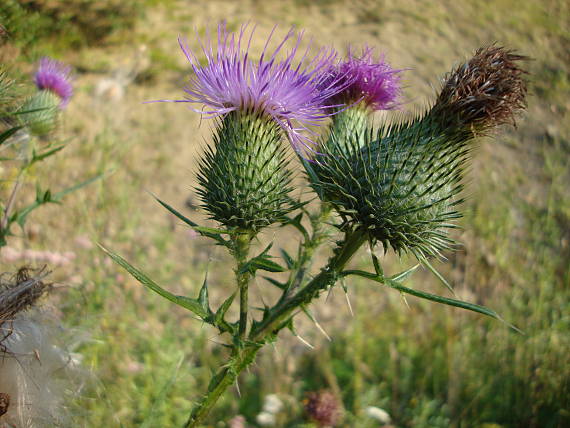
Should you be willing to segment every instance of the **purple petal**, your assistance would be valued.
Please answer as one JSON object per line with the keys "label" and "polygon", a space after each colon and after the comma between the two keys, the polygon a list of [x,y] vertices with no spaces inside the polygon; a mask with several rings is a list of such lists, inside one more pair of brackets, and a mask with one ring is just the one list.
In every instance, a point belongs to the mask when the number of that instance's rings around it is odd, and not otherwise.
{"label": "purple petal", "polygon": [[60,108],[64,108],[69,101],[73,93],[70,75],[72,68],[60,62],[43,56],[40,60],[38,69],[34,77],[35,85],[41,90],[48,90],[56,94],[61,99]]}
{"label": "purple petal", "polygon": [[[332,104],[327,102],[341,90],[346,89],[347,84],[340,76],[335,79],[325,75],[325,71],[331,68],[337,55],[333,49],[320,49],[313,58],[308,61],[308,65],[303,64],[309,55],[309,47],[301,56],[300,63],[294,64],[304,34],[296,35],[292,28],[272,52],[268,48],[276,28],[274,28],[267,40],[263,52],[258,61],[252,61],[248,53],[255,28],[249,30],[247,25],[243,25],[237,34],[228,32],[224,23],[218,25],[217,46],[215,54],[209,34],[205,40],[200,40],[201,49],[207,61],[207,65],[201,65],[196,54],[189,49],[186,42],[179,38],[179,43],[184,54],[190,63],[193,73],[185,89],[186,99],[172,101],[204,104],[207,110],[200,113],[211,117],[222,116],[233,110],[247,110],[263,113],[275,120],[287,135],[294,148],[299,151],[303,148],[311,149],[313,141],[303,133],[311,126],[317,125],[324,119],[330,116],[338,103]],[[284,50],[293,41],[292,49],[281,56]],[[323,84],[325,77],[327,82]]]}

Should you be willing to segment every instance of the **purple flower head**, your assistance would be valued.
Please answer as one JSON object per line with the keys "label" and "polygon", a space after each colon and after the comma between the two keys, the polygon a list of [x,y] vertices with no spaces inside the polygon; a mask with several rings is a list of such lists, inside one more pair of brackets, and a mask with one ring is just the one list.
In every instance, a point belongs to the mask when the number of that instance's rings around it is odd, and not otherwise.
{"label": "purple flower head", "polygon": [[340,103],[344,102],[348,104],[362,101],[365,105],[374,110],[385,110],[397,108],[400,104],[398,100],[401,94],[399,70],[393,69],[384,59],[383,55],[376,61],[373,56],[373,49],[369,47],[364,47],[361,55],[356,57],[349,48],[347,60],[330,68],[327,72],[328,78],[324,81],[340,79],[347,86],[342,92],[334,95],[333,100]]}
{"label": "purple flower head", "polygon": [[70,76],[71,68],[60,62],[43,56],[40,60],[38,69],[34,77],[35,85],[41,90],[47,90],[53,92],[61,99],[60,108],[64,108],[69,101],[73,93],[73,89]]}
{"label": "purple flower head", "polygon": [[[327,105],[327,101],[344,88],[340,78],[329,79],[323,72],[331,67],[336,58],[336,52],[331,49],[322,49],[313,57],[309,59],[310,45],[296,62],[296,58],[303,35],[302,31],[296,36],[292,28],[271,54],[268,47],[275,29],[271,33],[265,44],[263,51],[258,61],[250,60],[249,51],[255,28],[248,30],[247,25],[243,25],[238,34],[228,32],[224,22],[218,26],[217,37],[217,48],[215,53],[209,36],[201,46],[208,64],[201,65],[195,52],[191,51],[183,40],[179,39],[179,43],[192,68],[194,73],[185,89],[186,100],[162,100],[203,104],[206,108],[202,110],[192,109],[208,117],[219,117],[236,110],[249,111],[269,116],[284,130],[294,148],[299,151],[304,147],[310,149],[312,144],[311,138],[303,135],[303,131],[310,131],[309,127],[315,125],[332,114],[333,105]],[[294,40],[290,50],[278,58],[279,54],[284,52],[287,41]]]}

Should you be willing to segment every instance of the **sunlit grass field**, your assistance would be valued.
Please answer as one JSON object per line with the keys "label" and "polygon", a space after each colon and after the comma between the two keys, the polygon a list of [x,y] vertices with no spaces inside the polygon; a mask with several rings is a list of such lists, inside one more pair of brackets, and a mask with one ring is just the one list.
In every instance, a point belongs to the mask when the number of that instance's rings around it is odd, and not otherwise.
{"label": "sunlit grass field", "polygon": [[[13,247],[75,253],[70,263],[50,267],[58,288],[48,301],[73,337],[73,351],[82,355],[84,389],[69,400],[74,427],[177,427],[185,423],[192,403],[204,392],[211,373],[226,356],[215,331],[142,287],[96,247],[98,242],[122,255],[166,288],[178,294],[195,295],[208,271],[212,299],[218,303],[231,283],[231,265],[221,250],[193,234],[155,202],[153,193],[198,221],[207,223],[199,209],[195,188],[196,161],[209,140],[211,124],[180,104],[142,102],[181,98],[189,69],[175,39],[181,34],[197,49],[195,30],[201,35],[224,19],[233,30],[245,22],[255,23],[260,34],[267,35],[276,23],[279,36],[292,25],[305,30],[315,46],[332,45],[344,54],[348,46],[374,46],[395,68],[404,68],[405,98],[402,115],[420,111],[431,102],[442,75],[481,46],[496,42],[532,58],[527,62],[530,84],[528,112],[517,121],[517,127],[480,140],[469,171],[462,229],[457,236],[464,246],[437,266],[454,285],[460,298],[490,307],[525,333],[518,335],[496,320],[398,295],[396,291],[359,280],[346,281],[352,313],[340,286],[318,302],[316,314],[330,341],[307,319],[299,322],[299,333],[314,349],[285,331],[277,345],[263,350],[253,368],[222,398],[208,419],[211,427],[227,427],[230,419],[241,413],[253,428],[266,394],[278,394],[286,406],[278,415],[278,427],[311,426],[303,413],[303,400],[309,391],[329,389],[343,400],[343,427],[377,427],[381,424],[366,415],[366,406],[383,407],[392,417],[391,427],[562,428],[570,425],[570,6],[565,0],[403,1],[290,0],[272,3],[261,1],[95,1],[102,9],[88,21],[103,34],[87,37],[72,15],[82,12],[82,1],[70,2],[69,15],[56,15],[58,2],[34,1],[39,12],[33,13],[10,0],[0,10],[11,19],[5,27],[13,34],[0,48],[0,60],[12,66],[12,71],[26,79],[39,55],[48,54],[74,65],[76,94],[56,135],[69,143],[65,150],[31,172],[56,190],[101,172],[104,178],[65,199],[63,206],[47,206],[34,212],[26,229],[10,242]],[[429,272],[419,272],[409,279],[411,286],[441,294],[447,292]],[[263,232],[258,247],[274,239],[289,249],[297,245],[282,230],[275,228]],[[251,292],[259,303],[277,297],[269,283],[259,279]],[[388,271],[396,272],[414,264],[413,259],[398,261],[389,253],[383,257]],[[1,271],[14,271],[20,264],[0,259]],[[308,193],[298,164],[298,193]],[[51,25],[42,13],[59,16],[60,26]],[[352,263],[365,263],[365,252]],[[326,260],[326,249],[317,257]]]}

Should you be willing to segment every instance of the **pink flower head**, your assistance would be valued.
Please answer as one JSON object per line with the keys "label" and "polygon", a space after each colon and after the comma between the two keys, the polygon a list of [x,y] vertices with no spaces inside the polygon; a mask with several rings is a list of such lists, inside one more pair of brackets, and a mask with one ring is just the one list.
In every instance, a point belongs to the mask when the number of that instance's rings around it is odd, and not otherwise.
{"label": "pink flower head", "polygon": [[70,75],[72,68],[60,62],[43,56],[40,60],[38,69],[35,74],[34,79],[36,86],[41,90],[47,90],[52,92],[58,96],[61,99],[60,108],[64,108],[69,101],[73,93]]}
{"label": "pink flower head", "polygon": [[343,91],[334,95],[333,101],[352,103],[361,101],[374,110],[385,110],[397,108],[399,104],[398,100],[401,94],[399,70],[393,69],[384,59],[383,55],[376,61],[373,56],[373,49],[369,47],[364,47],[361,55],[356,57],[349,48],[347,60],[327,70],[328,80],[336,80],[340,79],[342,83],[346,83]]}
{"label": "pink flower head", "polygon": [[[196,54],[189,49],[186,42],[179,38],[179,43],[192,68],[194,73],[185,89],[186,100],[161,100],[202,104],[206,107],[202,110],[192,109],[208,117],[219,117],[236,110],[250,111],[270,116],[286,133],[293,147],[299,151],[304,147],[310,149],[313,141],[302,133],[329,116],[336,105],[329,105],[325,102],[347,86],[339,78],[329,79],[323,72],[331,67],[337,55],[333,49],[321,49],[313,58],[309,58],[310,45],[296,62],[295,60],[303,36],[302,32],[296,36],[292,28],[271,54],[268,47],[274,32],[275,27],[266,42],[263,52],[257,61],[250,59],[249,50],[255,28],[248,31],[247,25],[243,25],[238,34],[228,32],[224,23],[218,25],[217,38],[217,48],[215,53],[209,36],[201,47],[207,61],[207,65],[201,65]],[[295,40],[290,50],[279,59],[278,55],[283,52],[287,43],[291,39]]]}

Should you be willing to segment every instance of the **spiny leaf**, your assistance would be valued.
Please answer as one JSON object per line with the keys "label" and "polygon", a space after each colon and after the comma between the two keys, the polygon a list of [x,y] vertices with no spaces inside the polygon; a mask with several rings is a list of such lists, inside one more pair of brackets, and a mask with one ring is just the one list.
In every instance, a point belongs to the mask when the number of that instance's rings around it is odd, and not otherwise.
{"label": "spiny leaf", "polygon": [[271,242],[262,252],[261,254],[257,256],[245,263],[239,271],[240,275],[247,272],[254,274],[256,270],[260,269],[271,272],[282,272],[287,269],[269,259],[273,257],[267,254],[269,250],[272,246]]}
{"label": "spiny leaf", "polygon": [[6,130],[1,133],[0,134],[0,145],[4,143],[6,141],[19,130],[23,128],[23,126],[16,126]]}
{"label": "spiny leaf", "polygon": [[503,320],[496,312],[486,307],[479,305],[455,299],[440,296],[406,287],[398,281],[392,278],[403,278],[407,276],[417,268],[415,265],[414,267],[391,278],[382,278],[376,274],[358,270],[348,270],[341,273],[342,276],[355,275],[360,276],[393,288],[403,293],[408,294],[431,301],[468,310],[486,315],[496,319],[504,323],[512,329],[520,333],[522,333],[519,329]]}
{"label": "spiny leaf", "polygon": [[445,278],[430,264],[426,257],[421,257],[420,256],[419,261],[431,271],[446,287],[454,296],[455,294],[455,290],[454,292],[453,288]]}
{"label": "spiny leaf", "polygon": [[513,325],[508,323],[496,312],[486,307],[479,305],[455,299],[440,296],[425,292],[420,291],[406,287],[397,281],[387,278],[384,284],[401,292],[438,303],[460,308],[483,314],[496,319],[507,325],[510,328],[519,333],[523,332]]}
{"label": "spiny leaf", "polygon": [[218,242],[218,244],[229,247],[231,242],[225,239],[220,235],[225,234],[230,234],[229,231],[205,227],[200,226],[189,219],[168,204],[153,195],[158,202],[165,208],[181,220],[188,225],[194,230],[203,236],[211,238]]}
{"label": "spiny leaf", "polygon": [[209,313],[203,310],[203,307],[199,300],[190,298],[183,296],[176,295],[164,289],[157,284],[145,274],[117,254],[112,252],[104,247],[100,244],[97,245],[114,261],[126,270],[136,279],[142,284],[156,293],[170,301],[189,310],[202,319],[205,320]]}
{"label": "spiny leaf", "polygon": [[283,221],[282,222],[282,226],[290,225],[295,227],[296,228],[302,233],[305,240],[309,240],[310,238],[309,234],[306,229],[302,224],[301,222],[303,214],[304,213],[299,213],[298,215],[293,218],[291,218],[284,216],[285,220]]}
{"label": "spiny leaf", "polygon": [[205,313],[210,314],[211,312],[209,305],[208,286],[207,277],[207,273],[206,275],[203,284],[199,292],[198,301],[200,304],[202,308]]}
{"label": "spiny leaf", "polygon": [[396,281],[402,281],[415,272],[420,265],[421,264],[417,264],[404,271],[389,277],[389,279]]}
{"label": "spiny leaf", "polygon": [[267,280],[269,282],[282,290],[286,290],[288,286],[288,284],[286,283],[282,283],[270,277],[264,276],[262,277]]}
{"label": "spiny leaf", "polygon": [[235,298],[236,294],[235,291],[231,296],[226,299],[218,309],[216,312],[214,321],[216,325],[219,325],[224,319],[225,315],[233,302]]}
{"label": "spiny leaf", "polygon": [[295,261],[288,253],[285,249],[280,249],[280,251],[285,262],[286,262],[288,269],[292,269],[295,265]]}
{"label": "spiny leaf", "polygon": [[51,149],[39,154],[34,151],[32,155],[32,158],[30,162],[30,165],[45,159],[55,154],[65,148],[65,145],[61,145]]}

